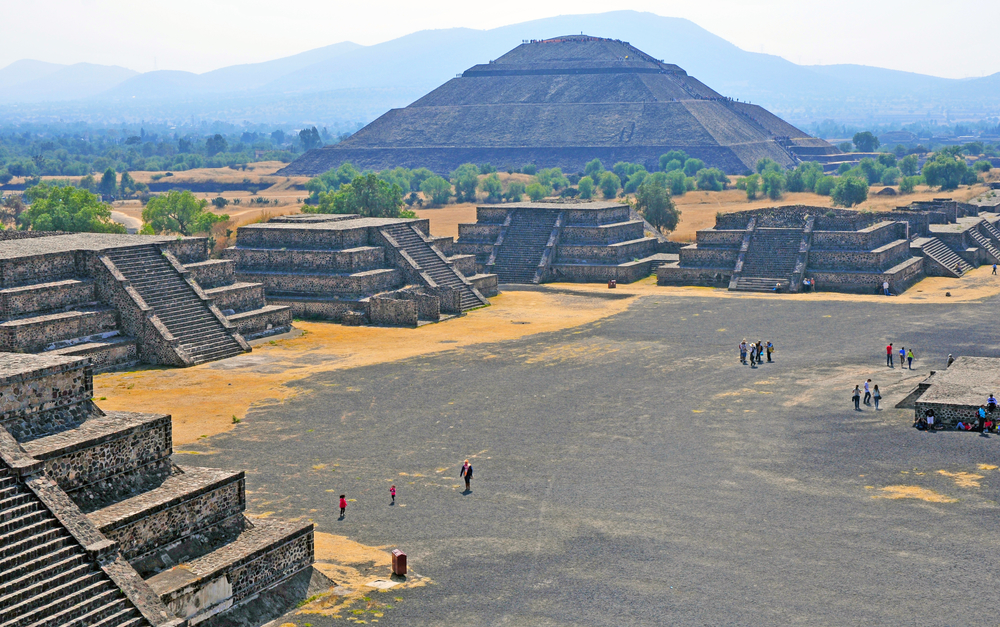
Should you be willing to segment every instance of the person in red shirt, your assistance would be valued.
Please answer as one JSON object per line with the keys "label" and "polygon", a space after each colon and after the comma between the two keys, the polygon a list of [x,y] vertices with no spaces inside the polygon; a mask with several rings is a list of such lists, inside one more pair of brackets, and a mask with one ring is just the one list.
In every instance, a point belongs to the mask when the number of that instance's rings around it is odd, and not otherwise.
{"label": "person in red shirt", "polygon": [[340,507],[340,517],[342,520],[345,516],[346,508],[347,504],[346,495],[342,494],[339,498],[340,499],[339,503]]}
{"label": "person in red shirt", "polygon": [[893,360],[893,346],[891,342],[886,348],[887,354],[887,367],[894,367]]}

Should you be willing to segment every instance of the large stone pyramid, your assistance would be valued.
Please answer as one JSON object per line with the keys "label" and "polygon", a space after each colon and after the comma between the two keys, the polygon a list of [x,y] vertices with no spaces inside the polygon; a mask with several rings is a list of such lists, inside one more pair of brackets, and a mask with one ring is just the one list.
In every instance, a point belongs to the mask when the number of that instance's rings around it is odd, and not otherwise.
{"label": "large stone pyramid", "polygon": [[518,167],[528,163],[579,173],[589,159],[599,158],[608,166],[618,161],[639,162],[654,168],[660,155],[675,148],[733,174],[752,169],[759,159],[768,157],[785,166],[808,156],[838,153],[836,148],[797,129],[759,106],[738,102],[722,96],[675,65],[663,63],[622,41],[579,35],[525,42],[496,60],[473,67],[407,107],[389,111],[344,142],[308,152],[278,173],[288,175],[316,175],[349,160],[360,169],[382,170],[398,166],[426,167],[443,174],[466,162]]}

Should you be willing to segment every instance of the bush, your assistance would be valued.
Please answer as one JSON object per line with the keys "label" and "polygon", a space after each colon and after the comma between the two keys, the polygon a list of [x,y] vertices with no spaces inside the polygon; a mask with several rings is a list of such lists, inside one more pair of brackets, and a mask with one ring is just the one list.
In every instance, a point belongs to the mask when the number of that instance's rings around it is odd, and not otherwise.
{"label": "bush", "polygon": [[686,176],[693,177],[701,170],[705,167],[703,160],[691,158],[685,161],[684,164],[683,169]]}
{"label": "bush", "polygon": [[913,176],[917,174],[918,166],[919,162],[917,156],[912,154],[903,158],[898,162],[898,166],[902,174],[906,176]]}
{"label": "bush", "polygon": [[593,197],[595,186],[593,179],[589,176],[585,176],[578,182],[579,197],[583,199],[589,199]]}
{"label": "bush", "polygon": [[721,191],[725,189],[728,179],[723,172],[715,168],[704,168],[698,171],[696,178],[698,189],[708,191]]}
{"label": "bush", "polygon": [[605,199],[612,199],[617,197],[621,184],[619,177],[612,172],[605,172],[601,175],[600,184],[601,192]]}
{"label": "bush", "polygon": [[[674,150],[661,155],[659,159],[659,167],[661,171],[666,172],[681,168],[688,158],[688,156],[684,151]],[[676,167],[667,167],[676,160],[677,164]]]}
{"label": "bush", "polygon": [[524,164],[521,169],[521,173],[528,175],[535,175],[537,171],[537,166],[534,164]]}
{"label": "bush", "polygon": [[636,193],[635,208],[651,224],[660,231],[673,231],[678,225],[680,212],[676,208],[671,198],[671,194],[666,186],[666,177],[661,176],[648,176],[639,187]]}
{"label": "bush", "polygon": [[531,200],[536,202],[541,200],[546,197],[551,193],[550,189],[537,182],[529,184],[526,188],[526,192]]}
{"label": "bush", "polygon": [[901,176],[901,173],[899,169],[895,167],[888,167],[883,171],[881,179],[882,185],[888,186],[895,185]]}
{"label": "bush", "polygon": [[536,175],[536,180],[544,186],[556,191],[569,186],[569,181],[562,172],[560,168],[540,169]]}
{"label": "bush", "polygon": [[991,163],[987,160],[981,160],[974,163],[972,167],[977,172],[984,173],[990,171],[992,167]]}
{"label": "bush", "polygon": [[421,184],[420,190],[426,197],[430,199],[432,206],[440,206],[446,204],[451,196],[452,190],[451,184],[441,176],[433,175],[424,180]]}
{"label": "bush", "polygon": [[765,171],[762,177],[762,191],[772,200],[780,199],[784,190],[784,179],[779,173],[771,171]]}
{"label": "bush", "polygon": [[584,170],[584,175],[589,176],[593,179],[597,179],[604,170],[603,163],[598,159],[596,158],[586,164]]}
{"label": "bush", "polygon": [[451,173],[450,178],[455,190],[455,194],[457,202],[475,202],[479,171],[478,167],[470,163],[460,165],[456,170]]}
{"label": "bush", "polygon": [[839,206],[850,207],[863,203],[867,200],[869,186],[867,182],[860,178],[852,176],[839,177],[831,192],[834,204]]}
{"label": "bush", "polygon": [[913,192],[916,186],[920,181],[920,176],[908,176],[901,179],[899,185],[899,190],[901,194],[908,194]]}
{"label": "bush", "polygon": [[825,175],[817,178],[814,188],[814,192],[819,195],[828,196],[831,194],[836,182],[836,177]]}
{"label": "bush", "polygon": [[633,173],[629,178],[623,189],[626,194],[634,194],[645,179],[649,174],[646,170],[642,169]]}
{"label": "bush", "polygon": [[683,196],[687,190],[687,181],[682,170],[674,170],[667,173],[665,179],[666,188],[669,190],[672,196]]}
{"label": "bush", "polygon": [[498,203],[502,201],[503,197],[503,186],[497,174],[494,171],[480,181],[479,185],[479,189],[487,195],[486,202],[491,203]]}
{"label": "bush", "polygon": [[510,202],[520,202],[525,194],[526,188],[525,184],[519,181],[511,181],[508,185],[508,189],[505,195],[506,200]]}

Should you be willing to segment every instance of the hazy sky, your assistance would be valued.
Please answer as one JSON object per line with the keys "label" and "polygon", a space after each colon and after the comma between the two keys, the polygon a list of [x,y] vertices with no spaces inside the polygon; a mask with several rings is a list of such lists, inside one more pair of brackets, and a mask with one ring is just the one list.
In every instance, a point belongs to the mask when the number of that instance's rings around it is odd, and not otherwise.
{"label": "hazy sky", "polygon": [[456,27],[486,29],[551,16],[631,9],[687,19],[746,50],[774,54],[800,64],[857,63],[955,78],[986,75],[1000,71],[1000,55],[993,53],[992,28],[1000,16],[1000,0],[722,0],[676,1],[630,0],[612,5],[594,0],[507,0],[500,2],[381,0],[369,1],[317,0],[173,0],[164,3],[145,0],[0,0],[4,26],[0,34],[0,68],[23,57],[61,63],[87,62],[119,65],[142,71],[168,69],[202,72],[233,64],[268,60],[345,40],[367,45],[382,42],[417,30]]}

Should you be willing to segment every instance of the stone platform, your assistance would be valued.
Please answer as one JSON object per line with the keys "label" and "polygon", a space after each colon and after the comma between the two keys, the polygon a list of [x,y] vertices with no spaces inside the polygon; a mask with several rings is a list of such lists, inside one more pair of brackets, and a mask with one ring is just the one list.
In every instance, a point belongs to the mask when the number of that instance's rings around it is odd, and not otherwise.
{"label": "stone platform", "polygon": [[[224,251],[225,262],[231,264],[236,281],[260,285],[270,306],[289,307],[297,316],[341,321],[348,324],[370,323],[416,327],[420,321],[439,321],[443,314],[456,314],[489,304],[487,297],[496,293],[496,277],[476,273],[474,260],[466,255],[450,255],[452,238],[431,238],[428,220],[385,218],[363,218],[356,215],[304,214],[276,218],[264,223],[240,227],[237,232],[236,245]],[[223,271],[217,262],[215,266],[199,269],[199,276],[216,275]]]}
{"label": "stone platform", "polygon": [[1000,392],[1000,359],[995,358],[962,356],[955,359],[954,363],[945,370],[933,371],[899,406],[908,406],[912,402],[916,418],[926,415],[927,410],[933,410],[937,423],[952,428],[960,421],[965,422],[977,420],[979,407],[985,404],[991,394],[995,396]]}
{"label": "stone platform", "polygon": [[[73,357],[88,357],[97,371],[113,370],[141,363],[186,366],[228,357],[251,350],[245,340],[287,330],[292,322],[290,309],[266,305],[260,285],[235,284],[232,273],[203,271],[220,264],[208,261],[207,239],[80,233],[0,240],[0,350],[11,352],[48,353]],[[197,280],[202,274],[212,282],[202,285]]]}
{"label": "stone platform", "polygon": [[171,421],[168,415],[101,411],[92,401],[92,367],[88,359],[61,356],[0,353],[0,618],[4,625],[92,625],[121,627],[193,625],[215,615],[253,602],[259,595],[311,566],[313,558],[313,527],[311,523],[251,522],[245,515],[245,474],[212,469],[179,467],[172,463]]}
{"label": "stone platform", "polygon": [[772,291],[777,284],[782,291],[799,292],[808,278],[817,290],[879,294],[885,281],[893,293],[900,293],[925,275],[960,276],[973,267],[1000,259],[1000,214],[980,213],[975,206],[942,200],[882,212],[863,212],[804,206],[787,206],[718,215],[715,228],[697,231],[696,243],[680,249],[678,262],[661,265],[657,271],[658,285],[714,285],[740,291]]}
{"label": "stone platform", "polygon": [[539,283],[551,281],[606,282],[612,279],[622,283],[629,283],[648,276],[657,264],[663,262],[658,238],[648,235],[643,220],[633,215],[629,206],[618,202],[574,201],[570,202],[533,202],[478,206],[476,224],[459,224],[459,237],[455,244],[456,251],[475,257],[477,272],[497,275],[501,283]]}

